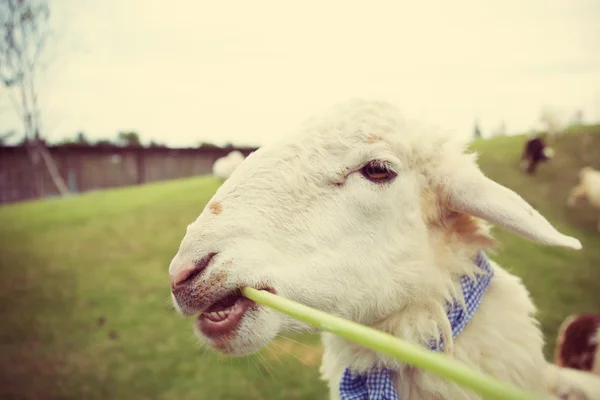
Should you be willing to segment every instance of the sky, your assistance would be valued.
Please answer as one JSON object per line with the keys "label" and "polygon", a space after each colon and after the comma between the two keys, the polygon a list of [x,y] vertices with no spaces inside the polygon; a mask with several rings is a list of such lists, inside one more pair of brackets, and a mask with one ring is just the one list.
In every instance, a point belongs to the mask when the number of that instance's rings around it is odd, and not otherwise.
{"label": "sky", "polygon": [[[352,98],[363,97],[387,100],[399,106],[407,117],[419,119],[460,135],[472,135],[475,119],[486,137],[504,121],[509,134],[522,133],[535,127],[542,106],[554,107],[564,121],[581,109],[587,122],[600,121],[600,0],[457,0],[453,1],[355,0],[254,1],[114,0],[50,0],[56,34],[50,63],[40,80],[44,134],[51,140],[74,136],[80,130],[94,139],[115,137],[119,130],[136,130],[145,142],[151,139],[173,146],[195,146],[201,141],[261,146],[286,134],[307,118],[325,107]],[[21,126],[7,99],[7,90],[0,88],[0,131]]]}

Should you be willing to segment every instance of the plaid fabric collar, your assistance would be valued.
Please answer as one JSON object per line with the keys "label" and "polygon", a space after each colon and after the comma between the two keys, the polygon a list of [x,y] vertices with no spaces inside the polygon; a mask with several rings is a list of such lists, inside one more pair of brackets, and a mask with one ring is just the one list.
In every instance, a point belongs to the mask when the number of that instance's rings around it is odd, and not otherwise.
{"label": "plaid fabric collar", "polygon": [[[447,303],[446,310],[452,329],[452,335],[454,339],[466,326],[475,313],[481,303],[484,294],[493,276],[493,269],[485,253],[480,251],[477,257],[476,263],[485,274],[478,275],[475,280],[463,275],[460,280],[461,289],[464,297],[464,306],[456,300],[452,303]],[[375,369],[363,375],[352,375],[350,369],[346,367],[339,385],[341,400],[400,400],[392,381],[391,371],[384,369],[379,370]],[[443,350],[445,346],[440,332],[439,346],[434,339],[428,346],[431,350]]]}

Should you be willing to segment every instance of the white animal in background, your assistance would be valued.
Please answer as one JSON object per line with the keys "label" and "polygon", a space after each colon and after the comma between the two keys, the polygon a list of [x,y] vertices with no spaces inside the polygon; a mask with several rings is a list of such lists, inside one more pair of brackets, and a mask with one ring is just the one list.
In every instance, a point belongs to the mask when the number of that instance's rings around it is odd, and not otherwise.
{"label": "white animal in background", "polygon": [[550,385],[553,393],[563,399],[570,399],[591,400],[600,399],[600,314],[583,313],[571,315],[564,319],[558,331],[554,354],[554,362],[556,366],[552,366],[550,372]]}
{"label": "white animal in background", "polygon": [[228,179],[238,166],[243,162],[245,158],[243,154],[236,150],[229,153],[225,156],[218,159],[214,163],[212,169],[214,175],[224,180]]}
{"label": "white animal in background", "polygon": [[[582,200],[586,200],[591,206],[600,211],[600,171],[594,169],[588,166],[581,169],[579,173],[579,184],[570,191],[567,201],[567,205],[570,207],[574,207],[582,202]],[[600,233],[600,216],[597,225],[597,229]]]}
{"label": "white animal in background", "polygon": [[560,399],[569,400],[596,400],[600,399],[600,376],[590,372],[569,368],[562,368],[550,363],[548,371],[548,376],[550,391],[553,395]]}
{"label": "white animal in background", "polygon": [[[247,286],[265,290],[338,316],[379,329],[420,346],[440,345],[447,354],[470,367],[535,394],[549,394],[543,336],[535,316],[536,308],[521,280],[481,253],[494,245],[488,221],[540,244],[581,249],[579,240],[559,233],[549,222],[517,194],[487,178],[478,168],[475,155],[466,153],[466,140],[407,122],[395,107],[385,102],[353,100],[337,106],[307,121],[293,136],[255,151],[220,187],[195,222],[191,223],[169,268],[174,306],[182,315],[197,316],[195,330],[200,339],[213,348],[230,355],[241,356],[256,352],[282,333],[316,331],[312,327],[240,296],[240,288]],[[320,371],[328,383],[331,399],[339,399],[343,379],[355,379],[380,367],[400,399],[481,399],[479,395],[453,382],[358,345],[330,333],[323,333],[324,354]],[[447,304],[457,298],[458,314],[448,313]],[[463,313],[459,302],[467,296],[467,313]],[[480,291],[466,289],[471,281]]]}

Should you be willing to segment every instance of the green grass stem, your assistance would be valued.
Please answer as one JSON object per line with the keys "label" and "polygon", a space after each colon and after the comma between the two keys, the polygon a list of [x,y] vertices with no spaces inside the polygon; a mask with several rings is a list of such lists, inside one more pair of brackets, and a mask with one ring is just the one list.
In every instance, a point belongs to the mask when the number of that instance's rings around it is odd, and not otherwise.
{"label": "green grass stem", "polygon": [[332,333],[425,370],[432,372],[473,390],[490,399],[503,400],[534,400],[539,399],[512,386],[469,368],[465,365],[442,354],[415,345],[383,332],[324,312],[301,304],[269,292],[246,287],[242,290],[244,296],[254,301],[321,329]]}

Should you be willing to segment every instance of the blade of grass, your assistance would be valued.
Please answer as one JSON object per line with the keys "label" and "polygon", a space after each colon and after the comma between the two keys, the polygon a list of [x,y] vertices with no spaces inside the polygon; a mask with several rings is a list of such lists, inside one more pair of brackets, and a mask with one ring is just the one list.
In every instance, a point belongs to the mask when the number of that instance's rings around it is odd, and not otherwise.
{"label": "blade of grass", "polygon": [[512,386],[469,368],[465,365],[442,354],[415,345],[378,330],[337,317],[265,291],[260,291],[246,286],[242,291],[245,297],[302,321],[372,349],[391,356],[420,368],[437,374],[475,391],[490,399],[503,400],[541,400]]}

